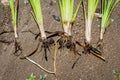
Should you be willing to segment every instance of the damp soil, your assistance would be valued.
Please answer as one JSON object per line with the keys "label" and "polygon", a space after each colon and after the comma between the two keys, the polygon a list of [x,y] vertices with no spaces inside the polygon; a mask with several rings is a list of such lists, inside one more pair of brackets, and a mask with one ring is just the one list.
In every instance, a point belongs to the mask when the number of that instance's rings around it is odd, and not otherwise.
{"label": "damp soil", "polygon": [[[107,62],[105,62],[91,54],[83,54],[83,49],[77,45],[77,49],[80,55],[76,55],[72,52],[65,48],[61,50],[62,49],[58,50],[57,55],[57,62],[56,67],[57,65],[57,72],[55,77],[55,75],[46,73],[35,65],[26,60],[24,60],[20,59],[20,56],[16,56],[13,54],[15,49],[14,44],[14,43],[9,44],[5,43],[0,43],[0,80],[24,80],[32,73],[34,73],[38,79],[40,75],[47,74],[47,76],[46,80],[117,80],[117,75],[113,74],[112,71],[117,70],[119,74],[120,72],[120,31],[119,33],[120,27],[119,28],[120,22],[120,4],[118,5],[117,5],[113,12],[111,17],[114,19],[113,23],[110,25],[106,32],[104,36],[104,46],[102,55],[105,57],[106,61]],[[35,40],[35,35],[32,34],[28,32],[24,33],[22,32],[30,30],[35,33],[39,33],[38,27],[37,26],[31,14],[31,8],[29,4],[23,4],[23,0],[20,0],[19,14],[18,21],[18,28],[19,38],[23,51],[22,53],[26,55],[32,52],[36,47],[39,40]],[[57,20],[54,19],[55,17],[60,18],[60,14],[58,5],[56,1],[57,0],[52,0],[53,1],[51,4],[51,0],[45,0],[41,0],[42,7],[44,18],[44,24],[45,30],[50,31],[63,31],[61,23],[61,21],[57,19]],[[45,60],[44,55],[44,51],[39,47],[38,51],[33,55],[30,58],[34,60],[49,70],[53,71],[53,61],[54,47],[52,46],[51,45],[50,52],[47,53],[48,57],[48,61]],[[73,32],[72,30],[73,39],[76,39],[81,42],[84,42],[84,20],[82,7],[81,7],[76,20],[73,26]],[[4,30],[13,30],[11,23],[10,9],[6,6],[3,6],[0,2],[0,33]],[[95,16],[92,28],[92,44],[95,48],[97,42],[99,38],[100,26],[100,21],[101,20],[96,17]],[[14,34],[12,33],[5,33],[7,34],[0,35],[0,39],[3,40],[13,41],[14,39]],[[80,59],[76,62],[76,63],[73,69],[72,70],[72,66],[74,63],[78,58]]]}

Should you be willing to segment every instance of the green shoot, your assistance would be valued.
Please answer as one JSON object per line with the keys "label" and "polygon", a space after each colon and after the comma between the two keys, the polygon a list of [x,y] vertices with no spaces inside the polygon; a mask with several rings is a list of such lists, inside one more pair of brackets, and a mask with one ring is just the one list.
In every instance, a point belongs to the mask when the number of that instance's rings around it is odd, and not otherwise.
{"label": "green shoot", "polygon": [[116,75],[117,76],[117,80],[120,80],[120,75],[117,70],[112,70],[112,73]]}
{"label": "green shoot", "polygon": [[118,76],[118,80],[120,80],[120,73]]}
{"label": "green shoot", "polygon": [[40,80],[46,80],[47,76],[45,73],[44,75],[40,75]]}
{"label": "green shoot", "polygon": [[16,3],[14,3],[14,0],[9,0],[10,7],[12,16],[12,21],[14,32],[15,38],[18,38],[17,29],[17,18],[18,8],[17,10],[18,6],[18,0],[16,0]]}
{"label": "green shoot", "polygon": [[[86,42],[90,44],[91,40],[91,31],[92,23],[94,16],[95,11],[98,5],[99,0],[88,0],[88,12],[86,21],[86,25],[85,32]],[[86,15],[86,14],[85,13],[85,15]]]}
{"label": "green shoot", "polygon": [[26,80],[35,80],[36,76],[32,73]]}
{"label": "green shoot", "polygon": [[30,3],[32,7],[33,11],[32,13],[34,18],[36,21],[39,27],[41,34],[42,39],[46,39],[46,36],[43,24],[43,18],[41,6],[40,0],[30,0]]}
{"label": "green shoot", "polygon": [[112,73],[115,74],[117,73],[117,70],[112,70]]}
{"label": "green shoot", "polygon": [[63,28],[66,35],[71,36],[72,24],[73,24],[75,20],[80,7],[81,3],[83,0],[80,0],[80,1],[75,12],[76,13],[73,13],[74,7],[74,0],[58,0],[59,5],[60,9],[61,16],[62,20]]}
{"label": "green shoot", "polygon": [[[32,73],[26,80],[36,80],[36,76]],[[40,75],[40,76],[39,80],[46,80],[47,76],[45,73],[44,75]]]}
{"label": "green shoot", "polygon": [[109,25],[111,20],[110,17],[113,10],[117,4],[118,2],[119,4],[120,0],[102,0],[102,15],[101,28],[100,36],[100,40],[103,40],[103,35],[106,29]]}

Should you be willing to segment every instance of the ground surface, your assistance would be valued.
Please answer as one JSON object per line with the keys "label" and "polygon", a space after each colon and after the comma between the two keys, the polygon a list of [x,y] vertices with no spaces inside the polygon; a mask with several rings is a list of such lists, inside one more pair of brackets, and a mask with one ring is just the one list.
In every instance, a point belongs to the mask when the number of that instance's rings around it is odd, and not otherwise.
{"label": "ground surface", "polygon": [[[0,80],[25,80],[27,76],[28,76],[32,73],[34,73],[39,79],[39,75],[46,74],[48,75],[46,80],[117,80],[117,76],[112,73],[112,70],[116,70],[120,73],[120,32],[119,34],[120,26],[120,3],[115,9],[111,17],[115,20],[114,21],[107,30],[106,33],[104,37],[104,50],[103,56],[106,58],[107,62],[104,62],[91,54],[82,54],[83,49],[79,47],[77,47],[77,48],[82,56],[78,56],[78,54],[75,58],[74,54],[69,51],[70,50],[65,49],[62,51],[58,51],[57,56],[57,72],[56,77],[52,74],[48,74],[26,60],[22,60],[17,56],[13,55],[14,49],[14,44],[6,44],[0,43]],[[18,26],[18,30],[22,48],[23,48],[23,54],[28,54],[33,51],[36,46],[38,42],[39,41],[34,39],[34,35],[30,33],[22,33],[22,31],[32,30],[33,32],[38,33],[38,29],[34,20],[30,13],[31,11],[30,5],[28,3],[27,5],[23,4],[23,0],[20,0],[20,4]],[[60,22],[55,21],[52,15],[60,16],[58,5],[54,0],[52,6],[50,4],[50,0],[41,0],[42,2],[44,18],[44,25],[45,29],[50,31],[51,30],[53,31],[62,30],[62,26]],[[85,41],[84,40],[84,20],[82,12],[82,7],[78,15],[75,23],[73,27],[73,31],[74,39],[77,39],[81,42]],[[4,8],[2,4],[0,4],[0,33],[4,30],[12,30],[11,23],[9,8],[5,7]],[[46,68],[50,70],[53,70],[53,48],[51,48],[51,52],[49,53],[48,54],[48,61],[45,61],[45,60],[43,56],[43,52],[44,51],[40,52],[40,48],[33,56],[30,57],[34,60],[39,63]],[[99,26],[98,24],[100,23],[99,19],[95,18],[94,20],[92,34],[92,45],[96,46],[99,36]],[[8,40],[10,41],[15,38],[14,37],[13,33],[9,34],[0,35],[0,39],[4,40]],[[71,68],[74,62],[78,57],[80,58],[73,69]],[[8,18],[5,20],[3,19]]]}

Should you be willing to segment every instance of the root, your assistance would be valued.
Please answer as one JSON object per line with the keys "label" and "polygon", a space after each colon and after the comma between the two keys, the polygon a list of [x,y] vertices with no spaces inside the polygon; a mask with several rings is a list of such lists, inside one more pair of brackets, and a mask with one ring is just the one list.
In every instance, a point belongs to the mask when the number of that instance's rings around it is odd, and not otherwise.
{"label": "root", "polygon": [[106,61],[104,57],[100,55],[102,55],[102,52],[101,52],[95,48],[91,46],[91,45],[86,43],[84,44],[81,43],[77,41],[75,42],[80,46],[84,48],[85,53],[91,53],[97,57],[104,61]]}
{"label": "root", "polygon": [[[30,30],[26,31],[22,31],[25,32],[29,32],[33,34],[34,36],[35,34],[35,40],[37,40],[39,36],[39,44],[38,42],[37,46],[33,52],[32,51],[29,55],[25,56],[28,57],[34,54],[38,49],[40,45],[40,41],[41,43],[42,41],[41,50],[43,49],[44,50],[44,54],[46,61],[48,60],[47,55],[47,51],[51,52],[50,51],[50,47],[53,43],[54,45],[54,40],[50,37],[53,37],[51,35],[47,36],[47,38],[46,39],[42,39],[40,33],[37,34],[33,32]],[[52,35],[52,32],[46,31],[47,33],[51,33]]]}
{"label": "root", "polygon": [[4,31],[0,33],[0,35],[2,35],[6,33],[14,33],[14,31]]}
{"label": "root", "polygon": [[[60,36],[64,34],[65,33],[61,31],[49,32],[51,31],[46,31],[44,32],[50,35],[47,35],[47,38],[51,38],[56,36]],[[35,40],[39,38],[37,37],[42,37],[40,35],[42,34],[40,33],[34,33],[33,31],[29,30],[27,31],[22,31],[22,33],[28,32],[34,35],[35,35]]]}
{"label": "root", "polygon": [[44,39],[42,42],[41,50],[43,48],[44,49],[45,57],[46,61],[48,61],[47,55],[47,51],[51,52],[50,51],[50,48],[53,43],[54,45],[54,40],[51,38],[47,38],[49,39]]}
{"label": "root", "polygon": [[[18,39],[15,39],[15,50],[14,54],[17,56],[18,56],[22,53],[22,49],[20,43]],[[19,50],[20,52],[18,55]]]}
{"label": "root", "polygon": [[57,42],[59,43],[60,47],[58,48],[62,48],[67,47],[65,48],[70,49],[71,48],[73,43],[72,42],[71,37],[67,36],[61,36],[61,38],[59,38]]}
{"label": "root", "polygon": [[79,59],[78,57],[74,63],[73,62],[72,69],[73,69],[78,61]]}
{"label": "root", "polygon": [[32,51],[29,55],[25,55],[22,57],[19,58],[21,59],[25,59],[26,57],[30,57],[31,56],[35,53],[36,53],[40,45],[40,43],[39,41],[35,49],[35,50]]}
{"label": "root", "polygon": [[57,45],[58,38],[55,42],[54,51],[54,65],[53,63],[54,67],[54,71],[56,75],[56,56],[58,49],[58,43]]}
{"label": "root", "polygon": [[106,61],[104,57],[98,54],[91,50],[90,52],[97,57],[104,61]]}
{"label": "root", "polygon": [[40,33],[34,33],[33,31],[29,30],[27,31],[22,31],[22,33],[24,33],[28,32],[34,35],[35,35],[35,41],[40,35]]}
{"label": "root", "polygon": [[51,74],[55,74],[55,72],[50,71],[46,69],[39,64],[28,57],[25,57],[25,59],[29,61],[40,68],[41,69],[46,72]]}
{"label": "root", "polygon": [[[41,69],[46,72],[52,74],[56,74],[56,56],[58,47],[57,46],[57,42],[55,42],[55,46],[54,50],[55,48],[54,53],[54,61],[53,65],[54,67],[54,71],[50,71],[46,69],[39,64],[28,57],[28,54],[26,57],[25,55],[20,59],[25,59],[29,61],[40,68]],[[38,48],[40,43],[39,41],[39,44],[38,44],[36,49],[33,51],[36,52]],[[46,46],[44,44],[44,50]],[[30,53],[29,57],[31,55]],[[46,44],[46,41],[45,42]]]}
{"label": "root", "polygon": [[99,40],[97,43],[97,47],[96,48],[101,51],[103,52],[103,47],[104,45],[103,40]]}
{"label": "root", "polygon": [[13,41],[1,40],[0,41],[1,43],[5,43],[9,44],[13,43]]}

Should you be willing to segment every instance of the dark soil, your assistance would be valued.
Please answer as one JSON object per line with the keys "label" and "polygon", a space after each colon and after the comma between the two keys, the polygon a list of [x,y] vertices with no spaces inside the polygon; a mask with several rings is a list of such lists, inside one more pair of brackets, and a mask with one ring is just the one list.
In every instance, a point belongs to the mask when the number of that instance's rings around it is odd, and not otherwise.
{"label": "dark soil", "polygon": [[[81,56],[77,55],[74,55],[74,53],[65,48],[64,50],[59,50],[57,54],[57,71],[56,76],[52,74],[49,74],[45,72],[33,64],[26,60],[24,60],[20,59],[20,56],[16,56],[13,54],[14,50],[14,43],[8,44],[6,44],[0,43],[0,80],[24,80],[32,73],[34,73],[38,79],[40,75],[47,74],[47,79],[45,80],[117,80],[117,76],[111,72],[113,71],[111,70],[117,70],[120,74],[120,32],[119,34],[120,26],[119,28],[120,22],[120,4],[118,5],[117,5],[112,14],[112,19],[114,19],[114,21],[109,27],[106,32],[104,36],[104,47],[103,52],[105,53],[101,54],[106,58],[106,62],[105,62],[91,54],[82,54],[83,49],[81,47],[77,46],[77,48]],[[32,52],[36,47],[39,40],[35,40],[35,36],[32,34],[28,32],[26,33],[22,33],[22,31],[32,30],[35,33],[39,33],[38,28],[31,14],[31,8],[29,4],[23,4],[23,0],[20,0],[18,27],[19,39],[21,43],[21,47],[23,48],[23,54],[28,54]],[[52,15],[56,15],[56,16],[60,17],[59,8],[57,3],[56,0],[52,0],[53,1],[52,5],[50,4],[51,0],[45,0],[41,0],[44,19],[44,24],[45,30],[52,31],[62,31],[62,27],[61,22],[55,20]],[[73,31],[73,39],[76,39],[80,41],[80,42],[84,42],[84,20],[82,7],[81,7],[75,23],[74,22]],[[35,54],[30,57],[31,58],[49,70],[53,70],[53,55],[54,47],[51,47],[50,52],[48,52],[48,60],[47,62],[44,58],[44,52],[39,49]],[[12,30],[10,12],[9,7],[6,7],[1,4],[0,5],[0,33],[4,30]],[[99,38],[99,34],[100,30],[99,28],[100,20],[96,17],[95,17],[92,28],[92,45],[95,46]],[[0,35],[0,39],[5,40],[11,41],[14,40],[14,34],[12,33],[6,33],[8,34]],[[72,66],[74,62],[75,62],[78,57],[79,59],[73,69],[72,70]],[[6,20],[4,19],[7,18]]]}

